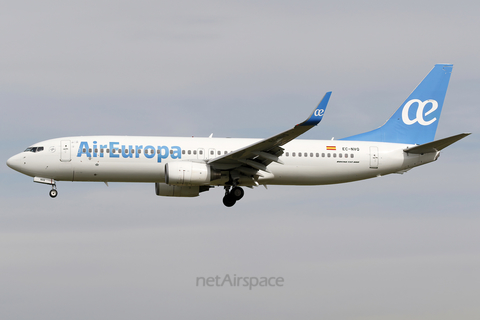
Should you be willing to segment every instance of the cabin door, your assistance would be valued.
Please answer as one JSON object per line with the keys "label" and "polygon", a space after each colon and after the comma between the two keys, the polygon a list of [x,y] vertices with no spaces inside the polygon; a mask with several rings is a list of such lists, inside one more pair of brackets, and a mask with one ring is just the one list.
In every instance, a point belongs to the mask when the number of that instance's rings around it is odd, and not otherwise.
{"label": "cabin door", "polygon": [[71,141],[69,140],[63,140],[61,141],[60,156],[60,161],[65,162],[70,162],[71,160]]}

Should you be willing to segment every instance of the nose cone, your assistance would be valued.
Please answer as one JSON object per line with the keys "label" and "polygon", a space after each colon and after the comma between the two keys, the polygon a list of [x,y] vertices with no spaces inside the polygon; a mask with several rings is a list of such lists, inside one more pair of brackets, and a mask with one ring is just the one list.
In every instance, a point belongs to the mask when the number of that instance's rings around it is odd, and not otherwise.
{"label": "nose cone", "polygon": [[20,171],[22,160],[20,154],[16,154],[18,155],[13,156],[7,160],[7,166],[17,171]]}

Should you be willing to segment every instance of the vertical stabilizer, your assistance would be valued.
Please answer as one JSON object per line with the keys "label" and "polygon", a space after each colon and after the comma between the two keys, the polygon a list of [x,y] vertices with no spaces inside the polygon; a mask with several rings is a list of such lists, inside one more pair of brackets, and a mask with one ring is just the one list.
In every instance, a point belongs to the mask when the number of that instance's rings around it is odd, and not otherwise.
{"label": "vertical stabilizer", "polygon": [[434,140],[435,135],[443,105],[449,81],[453,66],[452,64],[436,64],[435,66],[419,85],[415,89],[389,120],[380,128],[364,133],[341,139],[342,140],[370,141],[416,144],[423,144]]}

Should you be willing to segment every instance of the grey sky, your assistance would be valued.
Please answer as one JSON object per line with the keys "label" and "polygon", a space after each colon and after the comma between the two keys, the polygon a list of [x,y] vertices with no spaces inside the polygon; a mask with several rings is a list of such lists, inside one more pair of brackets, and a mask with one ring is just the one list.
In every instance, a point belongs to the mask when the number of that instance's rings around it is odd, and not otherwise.
{"label": "grey sky", "polygon": [[[49,199],[47,186],[34,184],[31,179],[1,165],[0,262],[0,319],[122,319],[197,318],[266,319],[317,318],[340,319],[479,319],[480,269],[478,138],[480,69],[478,36],[480,5],[471,1],[404,1],[394,4],[383,1],[237,1],[178,1],[174,3],[154,1],[3,1],[0,12],[0,107],[0,132],[2,161],[38,141],[62,136],[99,134],[193,136],[269,137],[303,120],[328,90],[334,91],[322,124],[305,135],[308,139],[340,138],[379,127],[390,116],[435,64],[445,62],[455,64],[436,138],[470,131],[474,134],[443,151],[439,161],[406,173],[342,185],[310,187],[274,187],[246,190],[245,199],[229,210],[221,204],[222,191],[219,187],[195,199],[172,199],[155,196],[153,184],[59,183],[59,198]],[[281,288],[196,288],[195,278],[227,274],[242,276],[283,276],[286,284]]]}

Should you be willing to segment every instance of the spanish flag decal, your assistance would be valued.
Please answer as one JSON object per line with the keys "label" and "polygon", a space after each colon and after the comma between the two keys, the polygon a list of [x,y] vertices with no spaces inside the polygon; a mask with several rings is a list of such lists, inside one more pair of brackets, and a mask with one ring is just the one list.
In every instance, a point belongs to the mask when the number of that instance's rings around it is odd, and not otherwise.
{"label": "spanish flag decal", "polygon": [[328,146],[327,145],[326,150],[334,150],[335,151],[336,150],[336,146]]}

